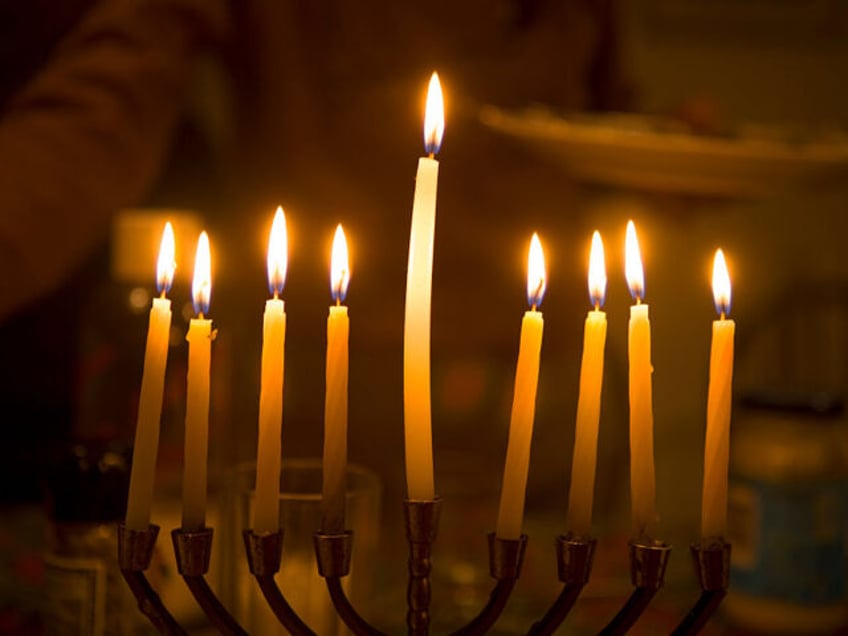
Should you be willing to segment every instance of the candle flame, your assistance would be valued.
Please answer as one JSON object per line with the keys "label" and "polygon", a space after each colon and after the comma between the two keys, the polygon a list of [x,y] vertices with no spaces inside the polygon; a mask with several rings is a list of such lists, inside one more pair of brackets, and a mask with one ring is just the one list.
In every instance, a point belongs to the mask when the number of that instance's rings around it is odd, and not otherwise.
{"label": "candle flame", "polygon": [[645,286],[643,268],[639,245],[635,227],[633,221],[629,219],[626,230],[625,261],[626,279],[632,296],[639,302],[644,296],[644,292]]}
{"label": "candle flame", "polygon": [[211,293],[211,261],[209,241],[207,233],[203,230],[199,237],[196,253],[194,274],[192,286],[192,294],[194,310],[196,314],[204,314],[208,313]]}
{"label": "candle flame", "polygon": [[712,283],[714,299],[716,310],[723,318],[730,312],[731,298],[731,285],[728,270],[723,252],[719,247],[715,254],[713,268]]}
{"label": "candle flame", "polygon": [[603,244],[600,233],[596,230],[593,234],[592,239],[588,275],[588,283],[590,299],[594,307],[598,309],[604,305],[607,278],[605,268],[605,257]]}
{"label": "candle flame", "polygon": [[444,132],[445,123],[444,114],[444,103],[443,96],[438,74],[433,72],[429,84],[426,102],[424,125],[424,134],[425,150],[428,154],[432,155],[438,152],[441,145]]}
{"label": "candle flame", "polygon": [[537,233],[534,233],[531,240],[528,257],[528,269],[527,288],[528,302],[534,310],[541,304],[546,288],[546,275],[543,249]]}
{"label": "candle flame", "polygon": [[158,259],[157,264],[157,291],[163,295],[170,291],[173,282],[174,274],[176,268],[175,257],[175,241],[173,228],[170,222],[166,222],[161,239]]}
{"label": "candle flame", "polygon": [[269,238],[267,257],[267,269],[269,290],[274,297],[278,297],[282,292],[286,280],[288,255],[286,222],[284,212],[281,206],[277,207]]}
{"label": "candle flame", "polygon": [[339,224],[336,229],[333,242],[331,260],[331,291],[333,299],[338,303],[344,301],[347,292],[350,279],[350,270],[348,248],[346,238],[341,224]]}

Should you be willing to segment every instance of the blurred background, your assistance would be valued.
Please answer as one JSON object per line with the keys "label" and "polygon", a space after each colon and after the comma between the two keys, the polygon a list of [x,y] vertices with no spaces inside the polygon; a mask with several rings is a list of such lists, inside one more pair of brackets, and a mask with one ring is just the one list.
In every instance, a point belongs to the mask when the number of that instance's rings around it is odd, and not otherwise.
{"label": "blurred background", "polygon": [[[427,78],[438,69],[446,100],[434,261],[432,332],[433,432],[437,491],[445,500],[434,587],[435,626],[453,629],[477,611],[488,595],[485,534],[494,527],[507,435],[530,235],[540,233],[550,277],[542,309],[546,320],[524,530],[531,536],[524,576],[497,629],[520,634],[557,594],[552,539],[564,531],[584,315],[590,307],[586,283],[590,234],[598,228],[606,244],[608,330],[594,520],[600,542],[593,580],[562,633],[594,633],[616,610],[628,592],[626,543],[629,533],[626,334],[629,297],[623,274],[624,226],[631,217],[639,229],[653,329],[655,448],[660,536],[675,546],[667,587],[634,633],[667,633],[697,594],[685,546],[698,537],[711,320],[715,317],[709,278],[713,252],[720,245],[728,256],[737,326],[729,536],[739,554],[732,593],[712,633],[837,633],[845,621],[848,530],[848,432],[841,413],[848,379],[848,260],[846,254],[848,183],[848,10],[836,0],[571,0],[432,1],[425,6],[392,3],[183,0],[69,0],[61,4],[1,2],[0,10],[0,383],[2,424],[0,632],[45,634],[55,613],[58,545],[67,523],[100,526],[121,518],[159,236],[167,218],[176,226],[178,268],[153,521],[168,529],[178,525],[191,267],[197,233],[207,228],[212,245],[213,287],[210,312],[219,333],[213,346],[209,505],[223,509],[230,469],[255,458],[262,309],[266,298],[265,251],[274,208],[284,205],[290,231],[283,457],[321,455],[330,244],[336,223],[343,223],[352,249],[349,459],[376,472],[382,484],[382,549],[378,558],[373,619],[397,630],[405,569],[400,504],[403,494],[402,323],[409,224]],[[185,595],[165,564],[161,579]],[[185,598],[186,620],[201,622]]]}

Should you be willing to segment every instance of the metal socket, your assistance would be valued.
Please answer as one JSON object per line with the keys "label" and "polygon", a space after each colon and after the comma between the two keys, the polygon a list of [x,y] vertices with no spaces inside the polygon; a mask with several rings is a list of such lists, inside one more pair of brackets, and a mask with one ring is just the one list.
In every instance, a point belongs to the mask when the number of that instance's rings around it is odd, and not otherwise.
{"label": "metal socket", "polygon": [[672,547],[660,541],[655,541],[650,544],[645,544],[630,542],[629,547],[632,584],[637,587],[655,589],[659,589],[663,585],[666,568]]}
{"label": "metal socket", "polygon": [[516,540],[497,538],[494,533],[489,533],[488,538],[490,575],[497,580],[514,580],[519,578],[527,542],[527,535],[523,534]]}
{"label": "metal socket", "polygon": [[121,570],[139,572],[145,571],[149,567],[160,527],[151,523],[146,530],[131,530],[122,523],[118,527],[118,552],[119,566]]}
{"label": "metal socket", "polygon": [[213,529],[205,527],[199,530],[191,531],[185,531],[179,528],[173,530],[171,534],[175,552],[178,571],[181,576],[203,576],[208,572],[209,568],[212,549]]}
{"label": "metal socket", "polygon": [[339,534],[326,534],[319,531],[314,534],[314,543],[319,575],[325,578],[331,577],[336,578],[346,577],[349,573],[353,539],[353,532],[349,530]]}
{"label": "metal socket", "polygon": [[404,512],[407,540],[412,543],[431,543],[435,541],[439,523],[441,507],[441,499],[437,497],[432,500],[404,500]]}
{"label": "metal socket", "polygon": [[256,533],[250,528],[243,531],[243,535],[250,573],[256,576],[272,576],[279,571],[281,562],[283,537],[284,533],[283,529],[273,532]]}
{"label": "metal socket", "polygon": [[584,586],[589,582],[597,540],[592,538],[585,539],[567,535],[561,535],[556,539],[557,563],[558,579],[566,585]]}
{"label": "metal socket", "polygon": [[693,560],[697,579],[702,590],[706,591],[725,590],[729,585],[731,548],[731,544],[720,541],[716,541],[705,545],[701,544],[694,544],[689,547]]}

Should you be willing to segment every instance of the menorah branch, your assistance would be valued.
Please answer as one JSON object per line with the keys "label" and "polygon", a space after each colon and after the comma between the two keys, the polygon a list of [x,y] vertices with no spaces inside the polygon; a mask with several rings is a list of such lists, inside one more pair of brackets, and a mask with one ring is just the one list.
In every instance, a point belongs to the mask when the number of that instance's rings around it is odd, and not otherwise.
{"label": "menorah branch", "polygon": [[289,604],[279,589],[274,579],[274,575],[279,571],[282,554],[283,530],[272,533],[256,533],[250,529],[246,529],[243,533],[249,569],[256,579],[262,593],[273,612],[283,626],[293,636],[316,636],[314,632],[306,625]]}
{"label": "menorah branch", "polygon": [[534,624],[528,632],[529,636],[548,636],[554,633],[566,618],[590,577],[596,543],[596,539],[584,539],[567,535],[561,535],[557,540],[556,545],[558,578],[564,585],[560,594],[541,620]]}
{"label": "menorah branch", "polygon": [[645,610],[656,593],[663,585],[665,571],[670,553],[671,547],[659,541],[648,544],[643,544],[632,542],[629,545],[631,573],[631,579],[635,589],[623,607],[606,627],[599,632],[599,636],[623,636],[632,627]]}
{"label": "menorah branch", "polygon": [[355,609],[350,602],[342,586],[341,579],[349,574],[353,539],[353,531],[348,531],[338,534],[326,534],[322,532],[316,532],[314,536],[314,543],[319,574],[325,579],[332,602],[339,616],[352,632],[358,636],[383,636],[379,630],[369,624]]}
{"label": "menorah branch", "polygon": [[187,634],[168,611],[157,594],[150,585],[144,574],[150,564],[159,530],[158,526],[152,524],[145,530],[130,530],[123,524],[118,525],[118,560],[120,570],[136,599],[140,610],[161,634],[168,636],[183,636]]}
{"label": "menorah branch", "polygon": [[497,581],[490,595],[489,600],[480,613],[465,626],[451,636],[477,636],[487,633],[500,616],[520,575],[527,541],[526,535],[522,535],[519,540],[509,540],[496,537],[494,533],[489,533],[488,539],[490,575]]}
{"label": "menorah branch", "polygon": [[205,576],[208,571],[212,550],[213,528],[205,528],[195,531],[185,531],[179,528],[172,531],[172,538],[178,571],[203,612],[218,631],[226,636],[247,636],[247,633],[221,603],[206,581]]}
{"label": "menorah branch", "polygon": [[693,636],[699,633],[717,609],[726,594],[729,583],[731,545],[720,540],[706,545],[700,544],[693,544],[690,548],[696,574],[702,593],[699,599],[680,624],[672,631],[672,636]]}

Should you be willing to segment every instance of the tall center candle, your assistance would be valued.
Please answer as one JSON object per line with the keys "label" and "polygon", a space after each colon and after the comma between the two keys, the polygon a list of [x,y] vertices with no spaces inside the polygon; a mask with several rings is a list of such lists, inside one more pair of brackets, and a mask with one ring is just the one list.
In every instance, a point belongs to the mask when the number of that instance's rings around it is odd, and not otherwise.
{"label": "tall center candle", "polygon": [[203,317],[208,313],[211,290],[211,262],[208,236],[204,230],[198,240],[192,289],[194,309],[198,316],[191,320],[186,339],[189,344],[185,426],[182,527],[184,531],[196,531],[205,527],[205,518],[207,491],[208,432],[211,343],[213,338],[212,321]]}
{"label": "tall center candle", "polygon": [[324,428],[322,504],[322,530],[326,533],[342,533],[345,529],[346,464],[347,459],[349,322],[347,306],[343,305],[350,279],[350,269],[347,245],[342,226],[338,225],[334,237],[331,260],[331,294],[336,304],[330,307],[327,328],[326,376]]}
{"label": "tall center candle", "polygon": [[254,520],[253,531],[261,533],[279,531],[279,510],[281,460],[281,441],[283,409],[284,361],[286,318],[284,301],[279,298],[284,286],[287,272],[287,237],[285,217],[282,208],[278,206],[273,222],[268,245],[267,260],[268,283],[272,298],[266,301],[263,323],[263,340],[261,368],[258,441]]}
{"label": "tall center candle", "polygon": [[166,364],[172,314],[170,301],[165,297],[172,284],[175,267],[175,244],[172,226],[169,221],[165,226],[161,241],[157,269],[157,289],[161,296],[153,300],[150,313],[134,445],[125,524],[130,530],[146,530],[150,523],[150,512],[153,494]]}
{"label": "tall center candle", "polygon": [[597,456],[597,448],[604,361],[604,353],[607,328],[606,314],[600,310],[604,302],[606,281],[603,245],[600,234],[596,231],[592,238],[588,279],[590,299],[594,306],[593,310],[589,311],[585,322],[583,351],[581,363],[579,392],[567,519],[567,528],[572,535],[585,538],[591,536],[591,523]]}
{"label": "tall center candle", "polygon": [[439,165],[434,157],[440,146],[444,129],[444,114],[442,94],[437,74],[433,73],[429,85],[424,127],[425,149],[429,156],[420,158],[416,179],[410,237],[405,306],[404,339],[404,418],[406,473],[408,498],[412,500],[431,500],[435,497],[431,421],[430,360],[430,330],[432,271],[438,172]]}
{"label": "tall center candle", "polygon": [[626,235],[626,274],[629,288],[636,302],[631,308],[628,335],[630,426],[630,476],[633,537],[641,541],[649,541],[652,528],[657,520],[655,497],[655,479],[653,435],[651,339],[648,305],[642,303],[644,292],[644,276],[637,236],[633,222],[628,220]]}
{"label": "tall center candle", "polygon": [[543,252],[538,236],[534,234],[531,241],[528,263],[528,299],[531,309],[525,313],[522,323],[506,459],[495,534],[499,539],[516,540],[521,536],[534,418],[543,330],[543,316],[537,309],[541,303],[546,286],[546,278]]}
{"label": "tall center candle", "polygon": [[728,463],[729,451],[729,429],[731,415],[735,322],[725,317],[730,312],[731,285],[723,253],[719,248],[715,254],[712,283],[715,302],[720,318],[713,322],[708,395],[701,531],[702,540],[706,543],[723,538],[726,532],[727,518]]}

